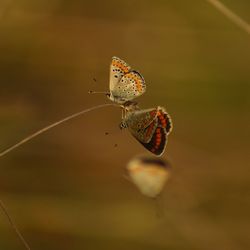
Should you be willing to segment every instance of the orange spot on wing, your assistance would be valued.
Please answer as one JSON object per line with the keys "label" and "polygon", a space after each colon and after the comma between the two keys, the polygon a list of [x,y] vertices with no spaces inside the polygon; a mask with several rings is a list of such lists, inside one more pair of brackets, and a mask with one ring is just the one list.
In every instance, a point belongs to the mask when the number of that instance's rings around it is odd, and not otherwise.
{"label": "orange spot on wing", "polygon": [[161,134],[159,133],[157,133],[156,136],[157,138],[161,138]]}
{"label": "orange spot on wing", "polygon": [[140,84],[137,84],[137,89],[140,93],[142,90],[142,88]]}
{"label": "orange spot on wing", "polygon": [[129,71],[129,67],[125,65],[118,61],[113,61],[112,64],[113,66],[118,68],[122,70],[123,72],[127,73]]}

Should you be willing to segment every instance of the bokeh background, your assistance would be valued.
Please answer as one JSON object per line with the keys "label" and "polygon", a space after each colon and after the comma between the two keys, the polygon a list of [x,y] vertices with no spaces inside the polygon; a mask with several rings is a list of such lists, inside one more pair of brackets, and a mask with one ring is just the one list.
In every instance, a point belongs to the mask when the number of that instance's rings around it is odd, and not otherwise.
{"label": "bokeh background", "polygon": [[[215,249],[239,250],[250,249],[249,231],[250,221],[250,178],[249,174],[250,124],[250,36],[239,28],[205,1],[191,0],[124,1],[36,0],[0,0],[0,149],[4,149],[33,132],[67,115],[95,105],[109,102],[104,95],[88,95],[88,90],[108,90],[109,68],[112,55],[119,56],[144,75],[147,85],[147,93],[138,100],[142,109],[163,105],[172,116],[174,127],[164,157],[169,159],[173,165],[172,177],[163,194],[165,216],[157,219],[153,201],[141,195],[136,188],[122,177],[127,163],[133,156],[147,151],[126,131],[120,131],[118,125],[121,119],[121,111],[114,107],[94,111],[53,129],[0,159],[0,196],[26,239],[34,250],[54,249],[67,250],[87,249],[92,250],[107,249],[112,250]],[[0,249],[7,250],[24,249],[10,227],[5,217],[0,215]],[[245,0],[222,0],[225,4],[250,23],[250,2]]]}

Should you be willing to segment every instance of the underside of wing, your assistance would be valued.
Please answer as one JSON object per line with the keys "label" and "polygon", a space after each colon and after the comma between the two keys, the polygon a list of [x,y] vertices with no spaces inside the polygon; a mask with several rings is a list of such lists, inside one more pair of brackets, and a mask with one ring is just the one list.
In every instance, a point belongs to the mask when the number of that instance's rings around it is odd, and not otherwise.
{"label": "underside of wing", "polygon": [[110,69],[110,91],[113,91],[115,87],[120,81],[123,76],[129,72],[130,72],[131,68],[126,62],[121,59],[117,57],[113,57],[111,62]]}
{"label": "underside of wing", "polygon": [[141,142],[146,143],[148,143],[151,139],[158,125],[157,113],[157,109],[155,107],[154,109],[138,110],[129,113],[126,118],[126,122],[128,126],[129,130],[134,137]]}
{"label": "underside of wing", "polygon": [[157,128],[157,121],[155,120],[153,120],[148,127],[144,128],[134,128],[128,127],[130,132],[136,139],[142,143],[148,143],[151,139],[154,133],[156,128]]}
{"label": "underside of wing", "polygon": [[136,71],[130,71],[122,76],[120,80],[114,87],[112,90],[112,94],[115,96],[118,96],[122,98],[127,101],[128,101],[140,96],[141,95],[146,91],[146,87],[144,78]]}
{"label": "underside of wing", "polygon": [[173,127],[172,121],[170,116],[165,110],[163,107],[158,107],[157,110],[157,118],[159,126],[165,128],[168,135],[172,130],[172,126]]}
{"label": "underside of wing", "polygon": [[154,134],[153,135],[151,139],[148,143],[144,143],[140,141],[139,142],[148,150],[154,154],[158,156],[162,155],[164,152],[167,142],[167,136],[166,129],[165,129],[161,127],[157,127]]}
{"label": "underside of wing", "polygon": [[128,112],[128,115],[127,113],[126,118],[128,126],[129,127],[134,130],[139,129],[144,129],[150,125],[157,117],[157,108],[151,108],[153,109],[135,110],[137,111]]}
{"label": "underside of wing", "polygon": [[172,126],[171,118],[170,117],[163,107],[156,107],[158,108],[143,110],[137,110],[128,114],[126,118],[126,122],[131,133],[145,148],[156,155],[160,155],[164,152],[167,142],[167,135],[171,132]]}

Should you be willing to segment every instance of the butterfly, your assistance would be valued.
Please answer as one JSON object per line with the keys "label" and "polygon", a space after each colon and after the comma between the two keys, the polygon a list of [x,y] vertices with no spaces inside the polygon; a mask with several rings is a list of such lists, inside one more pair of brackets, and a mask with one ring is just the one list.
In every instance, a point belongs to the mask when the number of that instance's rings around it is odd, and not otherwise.
{"label": "butterfly", "polygon": [[109,85],[110,91],[107,95],[109,99],[119,104],[123,104],[134,99],[134,98],[138,97],[143,94],[146,90],[145,80],[144,79],[142,75],[137,71],[132,69],[126,62],[121,59],[117,57],[113,57],[111,62],[110,69],[110,76]]}
{"label": "butterfly", "polygon": [[89,92],[91,94],[97,94],[103,93],[112,101],[120,105],[122,108],[127,105],[127,102],[129,102],[143,94],[146,90],[146,86],[145,81],[142,75],[137,71],[131,68],[126,62],[119,58],[114,56],[112,59],[110,67],[109,91],[109,92],[92,91],[91,89]]}
{"label": "butterfly", "polygon": [[139,156],[141,157],[136,157],[129,161],[126,168],[128,173],[128,179],[134,184],[135,184],[142,194],[147,196],[151,198],[155,198],[159,196],[170,176],[171,171],[171,167],[169,162],[163,160],[157,157]]}
{"label": "butterfly", "polygon": [[145,109],[139,109],[137,105],[133,105],[126,107],[125,117],[120,125],[120,128],[127,128],[134,137],[148,150],[152,153],[158,156],[163,154],[166,146],[168,137],[173,127],[171,119],[169,115],[163,107],[158,106],[157,108]]}

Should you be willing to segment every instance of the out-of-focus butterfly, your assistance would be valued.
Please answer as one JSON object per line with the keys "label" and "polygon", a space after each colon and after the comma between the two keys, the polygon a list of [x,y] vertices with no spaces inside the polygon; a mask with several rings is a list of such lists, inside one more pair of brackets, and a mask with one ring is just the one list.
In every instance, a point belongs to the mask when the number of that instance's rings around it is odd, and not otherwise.
{"label": "out-of-focus butterfly", "polygon": [[163,107],[158,106],[157,108],[139,110],[138,106],[134,105],[127,106],[126,109],[125,117],[120,125],[121,128],[128,128],[131,134],[147,149],[154,154],[158,156],[163,155],[167,142],[168,136],[172,129],[172,122],[170,117]]}
{"label": "out-of-focus butterfly", "polygon": [[[140,96],[146,91],[146,87],[144,79],[141,74],[137,71],[132,69],[126,62],[121,59],[117,57],[113,57],[111,62],[110,69],[109,92],[104,92],[110,100],[118,104],[122,105],[129,101],[133,100],[135,98]],[[99,92],[89,91],[92,93],[101,93]]]}
{"label": "out-of-focus butterfly", "polygon": [[156,157],[152,157],[140,156],[141,157],[136,157],[129,162],[127,166],[128,178],[131,182],[135,184],[142,194],[148,197],[152,198],[156,198],[162,191],[164,187],[170,176],[171,168],[169,163],[160,158]]}

